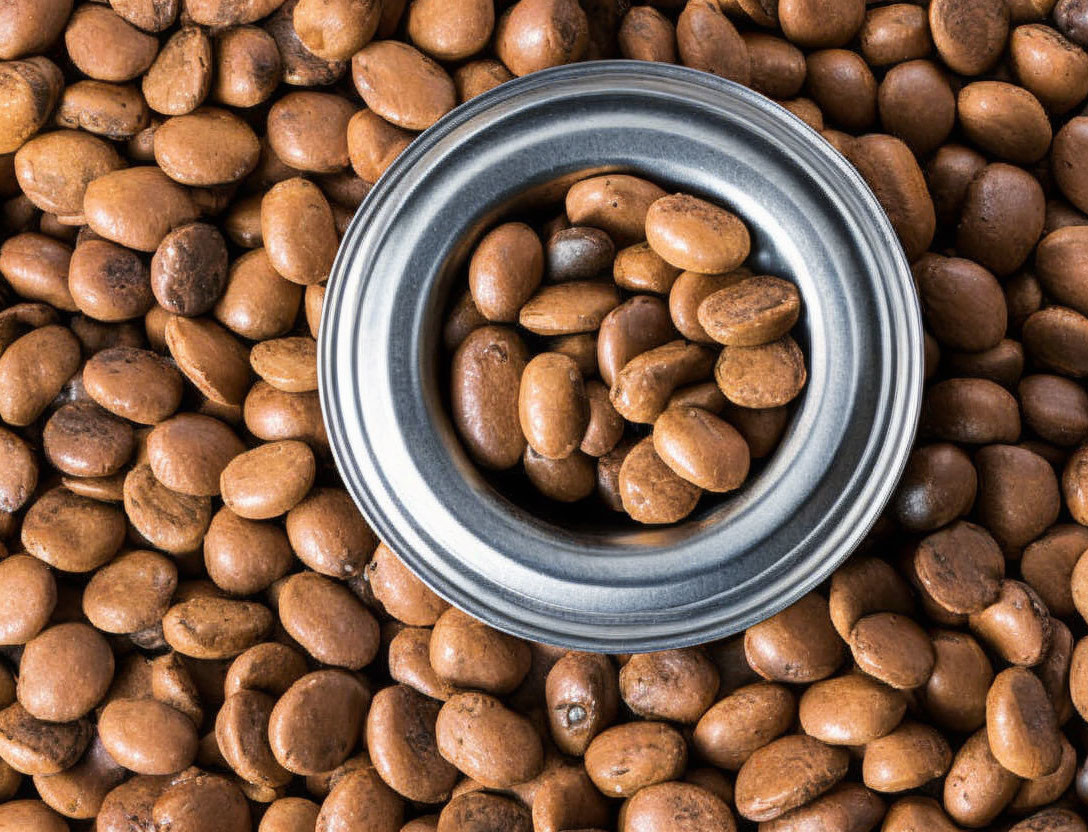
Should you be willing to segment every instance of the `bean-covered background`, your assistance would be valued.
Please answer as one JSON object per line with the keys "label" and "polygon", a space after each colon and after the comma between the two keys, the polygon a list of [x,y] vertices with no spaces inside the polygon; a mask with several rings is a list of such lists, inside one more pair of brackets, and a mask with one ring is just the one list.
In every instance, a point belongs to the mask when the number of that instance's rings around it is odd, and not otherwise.
{"label": "bean-covered background", "polygon": [[[0,0],[0,832],[405,832],[718,831],[941,832],[967,827],[1029,832],[1083,832],[1088,790],[1088,446],[1088,151],[1088,1],[936,0],[928,6],[843,0],[582,0],[114,0]],[[864,546],[822,589],[744,634],[698,648],[618,658],[568,652],[507,637],[449,607],[427,590],[372,533],[336,479],[317,401],[314,335],[337,240],[368,188],[414,136],[461,102],[515,76],[559,64],[612,56],[675,62],[733,79],[780,100],[848,156],[874,188],[913,262],[927,330],[927,390],[919,441],[893,503]]]}

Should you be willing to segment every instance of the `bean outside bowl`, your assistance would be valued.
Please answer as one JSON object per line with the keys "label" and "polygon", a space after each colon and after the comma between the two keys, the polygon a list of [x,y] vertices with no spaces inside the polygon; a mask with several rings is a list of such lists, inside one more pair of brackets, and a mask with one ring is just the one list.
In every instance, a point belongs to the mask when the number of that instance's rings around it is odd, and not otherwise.
{"label": "bean outside bowl", "polygon": [[[922,326],[909,266],[879,202],[852,166],[816,133],[772,101],[732,82],[676,66],[613,61],[562,67],[514,80],[458,108],[416,140],[392,165],[365,200],[344,238],[326,290],[319,342],[320,396],[333,454],[349,491],[377,532],[426,583],[451,602],[496,627],[526,638],[575,648],[616,652],[648,651],[699,643],[739,631],[783,608],[820,583],[861,541],[887,502],[907,460],[920,408],[923,370]],[[531,202],[559,201],[570,183],[591,174],[614,171],[646,176],[668,190],[691,192],[728,207],[743,218],[753,233],[753,268],[797,283],[805,306],[796,334],[806,356],[809,378],[777,453],[737,492],[718,502],[705,501],[687,521],[669,528],[639,527],[557,511],[543,515],[478,470],[464,452],[447,413],[449,357],[441,346],[443,318],[472,246],[493,223]]]}

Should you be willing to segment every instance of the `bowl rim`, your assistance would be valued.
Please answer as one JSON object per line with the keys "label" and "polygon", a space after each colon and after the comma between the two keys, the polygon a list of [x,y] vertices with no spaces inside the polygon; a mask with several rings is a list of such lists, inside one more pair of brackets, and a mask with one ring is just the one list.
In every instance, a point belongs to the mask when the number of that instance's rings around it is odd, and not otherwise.
{"label": "bowl rim", "polygon": [[[346,487],[369,523],[421,579],[441,596],[496,627],[526,638],[577,648],[621,652],[689,645],[729,634],[776,612],[819,584],[864,538],[893,492],[909,457],[921,407],[923,354],[920,311],[907,261],[886,214],[858,171],[814,131],[781,106],[747,88],[709,74],[677,66],[629,61],[600,61],[550,69],[508,82],[458,107],[415,140],[390,166],[360,207],[345,234],[328,282],[319,335],[319,395],[333,455]],[[901,341],[893,408],[898,418],[896,431],[886,438],[890,444],[878,458],[888,476],[867,482],[863,492],[866,505],[851,508],[849,531],[838,531],[832,555],[781,591],[776,576],[758,613],[732,619],[728,626],[685,628],[673,621],[665,632],[640,634],[602,617],[600,632],[580,621],[578,628],[557,610],[517,592],[488,587],[490,593],[471,591],[451,580],[408,542],[412,537],[397,526],[410,511],[391,519],[381,491],[392,487],[376,464],[363,470],[351,449],[351,433],[339,409],[345,399],[339,362],[350,340],[358,348],[357,332],[345,333],[336,320],[344,302],[345,275],[352,267],[374,222],[398,198],[405,199],[404,184],[409,174],[427,177],[416,169],[435,147],[457,130],[497,112],[516,115],[519,100],[576,94],[581,83],[622,83],[625,79],[634,82],[648,79],[694,86],[763,112],[843,178],[875,225],[875,237],[883,243],[889,282],[903,294],[895,311],[905,317],[905,332],[896,333]],[[438,279],[438,265],[426,284],[432,289]]]}

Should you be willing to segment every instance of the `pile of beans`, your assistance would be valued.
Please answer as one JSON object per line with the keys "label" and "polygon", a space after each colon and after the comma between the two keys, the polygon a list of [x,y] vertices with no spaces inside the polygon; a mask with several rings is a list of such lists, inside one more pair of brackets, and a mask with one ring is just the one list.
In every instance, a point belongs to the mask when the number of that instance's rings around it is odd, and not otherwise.
{"label": "pile of beans", "polygon": [[773,453],[789,416],[786,406],[800,393],[807,376],[802,352],[789,333],[801,315],[800,293],[791,282],[742,267],[750,252],[749,230],[735,214],[690,194],[667,195],[658,185],[628,174],[591,177],[573,185],[566,194],[563,214],[545,221],[540,234],[525,222],[507,222],[489,231],[476,246],[467,265],[469,288],[455,301],[444,327],[446,347],[453,350],[450,394],[454,422],[471,457],[484,468],[502,470],[522,463],[527,479],[547,498],[572,503],[598,493],[604,505],[642,523],[675,523],[692,513],[704,492],[723,493],[738,489],[748,477],[751,459]]}
{"label": "pile of beans", "polygon": [[[1088,5],[1082,0],[935,0],[928,6],[836,0],[665,0],[632,8],[626,0],[414,0],[184,0],[8,0],[0,4],[0,421],[0,832],[427,832],[833,830],[1083,832],[1088,790],[1088,391],[1088,116]],[[732,78],[785,102],[845,153],[876,191],[913,262],[928,335],[928,382],[920,437],[894,501],[863,547],[824,587],[734,639],[655,654],[605,657],[521,642],[447,608],[370,532],[332,470],[316,396],[314,338],[326,275],[345,223],[374,180],[417,132],[461,101],[512,77],[564,62],[613,55],[674,61]]]}

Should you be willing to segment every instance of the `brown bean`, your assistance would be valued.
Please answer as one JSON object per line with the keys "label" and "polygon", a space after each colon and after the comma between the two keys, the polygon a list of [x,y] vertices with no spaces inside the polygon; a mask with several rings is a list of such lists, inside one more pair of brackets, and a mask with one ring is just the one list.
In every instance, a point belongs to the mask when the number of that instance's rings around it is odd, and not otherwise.
{"label": "brown bean", "polygon": [[374,41],[352,57],[352,74],[356,88],[368,107],[387,120],[399,127],[410,130],[424,130],[456,105],[456,92],[450,76],[436,63],[409,45],[396,41]]}
{"label": "brown bean", "polygon": [[229,766],[241,777],[248,782],[275,788],[285,785],[291,780],[291,774],[281,767],[274,757],[268,739],[268,722],[276,700],[260,691],[243,690],[229,696],[216,717],[214,734],[219,748]]}
{"label": "brown bean", "polygon": [[269,725],[269,740],[277,760],[284,768],[296,774],[316,774],[331,770],[347,759],[359,736],[370,697],[368,689],[356,676],[341,670],[318,670],[297,680],[280,698],[273,709]]}
{"label": "brown bean", "polygon": [[688,481],[709,491],[724,492],[738,488],[747,477],[749,462],[748,447],[743,438],[731,425],[708,412],[694,407],[669,407],[655,421],[653,434],[654,448],[658,455],[674,472]]}
{"label": "brown bean", "polygon": [[608,233],[618,248],[624,248],[645,239],[645,222],[650,205],[658,199],[665,196],[665,192],[655,184],[634,176],[610,174],[587,179],[577,183],[568,190],[565,203],[566,214],[573,225],[600,227]]}
{"label": "brown bean", "polygon": [[272,626],[272,615],[264,605],[250,601],[238,601],[212,597],[196,597],[174,605],[163,618],[162,625],[166,640],[180,654],[199,659],[220,659],[234,657],[260,641]]}
{"label": "brown bean", "polygon": [[268,141],[275,154],[284,164],[300,171],[328,173],[344,169],[349,163],[347,126],[357,110],[356,106],[341,96],[325,93],[306,91],[290,93],[274,103],[268,115]]}
{"label": "brown bean", "polygon": [[667,307],[660,299],[637,294],[611,311],[602,321],[597,340],[597,360],[602,379],[611,386],[627,363],[636,356],[660,346],[671,340],[675,332],[672,326]]}
{"label": "brown bean", "polygon": [[552,738],[563,752],[577,756],[583,755],[593,739],[615,719],[619,698],[616,674],[609,660],[605,657],[595,654],[571,652],[559,659],[547,674],[545,697],[548,704],[547,714]]}
{"label": "brown bean", "polygon": [[1051,306],[1033,313],[1023,324],[1022,337],[1026,354],[1043,367],[1078,379],[1088,374],[1088,319],[1073,310],[1057,306]]}
{"label": "brown bean", "polygon": [[486,46],[491,36],[495,21],[495,10],[493,4],[484,0],[462,0],[456,3],[444,3],[433,0],[425,0],[409,5],[406,30],[409,37],[416,46],[438,60],[459,61],[478,53]]}
{"label": "brown bean", "polygon": [[928,389],[923,404],[923,424],[931,433],[944,440],[966,443],[988,444],[994,442],[1015,442],[1020,436],[1020,420],[1015,398],[999,385],[984,379],[961,378],[942,381]]}
{"label": "brown bean", "polygon": [[1088,54],[1050,26],[1035,23],[1019,26],[1013,30],[1009,42],[1011,66],[1019,82],[1032,93],[1051,111],[1057,113],[1066,112],[1088,97]]}
{"label": "brown bean", "polygon": [[906,710],[906,701],[902,694],[863,673],[854,673],[818,682],[807,689],[800,699],[799,708],[800,723],[805,733],[831,745],[863,745],[888,734],[898,726]]}
{"label": "brown bean", "polygon": [[43,126],[52,113],[63,86],[63,77],[57,66],[45,57],[35,56],[25,60],[0,63],[0,81],[8,92],[10,105],[0,119],[0,153],[14,153]]}
{"label": "brown bean", "polygon": [[318,488],[288,513],[286,527],[292,548],[301,561],[316,572],[332,577],[346,579],[362,571],[378,543],[377,539],[346,492],[336,488]]}
{"label": "brown bean", "polygon": [[376,0],[336,0],[332,2],[323,2],[312,0],[299,0],[293,11],[293,25],[302,44],[311,52],[320,58],[331,61],[346,60],[369,42],[377,30],[381,13],[381,3]]}
{"label": "brown bean", "polygon": [[[39,633],[49,621],[57,602],[57,587],[52,573],[42,561],[34,557],[16,554],[0,560],[0,645],[18,645],[27,643]],[[6,705],[11,703],[0,695],[0,703]]]}
{"label": "brown bean", "polygon": [[48,325],[33,330],[18,338],[0,354],[0,418],[12,425],[25,426],[37,419],[79,366],[79,342],[66,327]]}
{"label": "brown bean", "polygon": [[335,784],[323,804],[319,813],[316,828],[317,832],[330,832],[343,826],[379,830],[397,830],[403,819],[403,802],[380,778],[374,769],[364,768],[345,773]]}
{"label": "brown bean", "polygon": [[403,564],[399,557],[386,544],[380,543],[366,569],[366,577],[372,591],[387,612],[399,621],[409,626],[418,627],[432,626],[450,606],[433,592]]}
{"label": "brown bean", "polygon": [[862,774],[865,785],[876,791],[894,793],[916,788],[947,773],[952,761],[952,753],[945,738],[929,725],[908,721],[903,723],[893,732],[865,746]]}
{"label": "brown bean", "polygon": [[313,453],[305,443],[292,440],[265,444],[234,457],[221,471],[219,482],[225,505],[241,517],[253,520],[270,519],[284,514],[300,502],[312,486],[316,469]]}
{"label": "brown bean", "polygon": [[624,806],[623,825],[624,832],[645,832],[665,828],[682,828],[694,830],[734,830],[735,826],[732,814],[727,804],[721,799],[702,787],[688,783],[671,782],[657,784],[643,789]]}
{"label": "brown bean", "polygon": [[612,405],[609,396],[609,389],[598,381],[590,380],[585,383],[589,409],[589,420],[579,448],[582,452],[592,457],[600,457],[611,451],[623,437],[625,422]]}
{"label": "brown bean", "polygon": [[0,273],[22,298],[46,303],[60,310],[74,312],[78,309],[68,288],[68,268],[72,250],[68,245],[43,234],[29,232],[12,236],[0,246]]}
{"label": "brown bean", "polygon": [[687,761],[687,748],[682,736],[673,728],[661,722],[629,722],[610,728],[597,735],[585,752],[585,768],[590,778],[601,792],[610,797],[629,797],[642,788],[675,779],[683,772]]}
{"label": "brown bean", "polygon": [[1052,706],[1043,686],[1036,676],[1026,669],[1014,667],[1006,669],[997,675],[988,694],[986,703],[987,729],[991,751],[1002,766],[1021,777],[1034,778],[1052,774],[1061,763],[1061,738]]}
{"label": "brown bean", "polygon": [[268,806],[267,810],[261,820],[258,832],[309,832],[315,827],[320,809],[317,804],[304,798],[292,797],[278,798]]}
{"label": "brown bean", "polygon": [[786,37],[795,44],[809,48],[840,46],[851,40],[863,23],[865,14],[865,5],[855,0],[838,0],[831,4],[822,4],[806,0],[783,0],[777,9],[778,20]]}
{"label": "brown bean", "polygon": [[83,201],[83,208],[88,225],[103,238],[139,251],[154,252],[171,229],[196,220],[198,211],[188,191],[168,177],[156,167],[143,166],[114,171],[98,177],[87,185]]}
{"label": "brown bean", "polygon": [[274,39],[266,32],[254,26],[239,26],[221,32],[215,42],[214,67],[210,94],[213,100],[228,106],[242,108],[255,106],[271,97],[282,75],[282,62]]}
{"label": "brown bean", "polygon": [[55,119],[58,126],[75,129],[79,128],[106,138],[117,140],[131,139],[150,125],[150,111],[141,93],[135,86],[115,84],[91,80],[84,80],[66,87],[57,108]]}
{"label": "brown bean", "polygon": [[475,330],[467,336],[454,355],[452,369],[452,400],[454,423],[471,456],[480,464],[490,468],[505,469],[517,463],[525,446],[518,415],[518,394],[521,376],[528,359],[525,345],[513,331],[488,325]]}
{"label": "brown bean", "polygon": [[198,547],[210,521],[211,513],[210,499],[180,494],[161,484],[155,477],[150,465],[140,463],[126,475],[123,488],[123,497],[126,516],[134,528],[155,547],[176,554],[192,551]]}
{"label": "brown bean", "polygon": [[98,321],[115,322],[143,316],[154,303],[147,265],[141,257],[133,251],[103,240],[91,240],[78,245],[73,253],[69,270],[69,288],[76,304],[83,313]]}
{"label": "brown bean", "polygon": [[154,803],[153,816],[155,828],[167,828],[183,832],[195,832],[213,825],[223,832],[244,832],[251,828],[249,807],[242,792],[237,785],[221,776],[200,772],[191,777],[179,778],[166,788]]}
{"label": "brown bean", "polygon": [[435,725],[441,704],[404,685],[398,685],[380,690],[375,696],[368,714],[366,726],[367,747],[379,776],[396,792],[407,799],[427,803],[446,802],[458,775],[457,769],[440,756],[435,735]]}
{"label": "brown bean", "polygon": [[[114,658],[109,645],[98,631],[82,623],[65,623],[47,629],[26,643],[21,660],[17,692],[19,703],[35,718],[55,722],[71,722],[88,714],[105,695],[113,676]],[[79,678],[79,685],[72,685],[71,678]]]}
{"label": "brown bean", "polygon": [[543,754],[538,734],[525,718],[505,708],[497,699],[482,693],[462,693],[454,696],[443,705],[438,715],[435,729],[439,752],[463,773],[489,788],[505,788],[530,779],[540,772],[543,764]]}
{"label": "brown bean", "polygon": [[776,340],[791,330],[800,315],[800,296],[795,286],[787,281],[768,276],[750,277],[709,295],[698,305],[698,320],[704,331],[717,342],[731,346],[756,346]]}
{"label": "brown bean", "polygon": [[[865,61],[855,52],[843,49],[828,49],[810,53],[806,59],[807,68],[806,87],[809,95],[819,107],[826,121],[856,133],[865,131],[875,120],[877,113],[877,82]],[[936,112],[929,114],[937,121]]]}
{"label": "brown bean", "polygon": [[730,21],[725,17],[717,3],[710,0],[694,0],[685,4],[677,21],[676,30],[677,49],[681,63],[685,66],[710,73],[746,85],[751,81],[751,71],[746,44]]}
{"label": "brown bean", "polygon": [[97,629],[110,633],[129,633],[146,629],[157,624],[167,610],[178,581],[178,573],[173,561],[155,552],[138,550],[122,554],[96,572],[83,592],[82,605],[87,618]]}
{"label": "brown bean", "polygon": [[[1057,479],[1052,468],[1042,457],[1023,448],[999,445],[993,445],[979,451],[975,459],[979,480],[979,495],[977,503],[977,514],[982,523],[991,530],[999,544],[1006,550],[1018,550],[1037,537],[1056,520],[1060,509],[1060,499]],[[1009,484],[1014,481],[1018,483],[1014,495]]]}
{"label": "brown bean", "polygon": [[950,631],[933,631],[931,637],[936,660],[930,677],[920,694],[926,715],[940,727],[952,730],[972,730],[985,724],[985,698],[993,678],[993,672],[989,661],[982,649],[971,635]]}
{"label": "brown bean", "polygon": [[59,130],[32,138],[18,150],[15,156],[15,173],[21,189],[37,207],[72,220],[82,222],[84,197],[88,184],[97,178],[123,167],[120,158],[112,146],[103,140],[77,130]]}
{"label": "brown bean", "polygon": [[650,6],[633,6],[625,14],[617,34],[619,52],[626,59],[677,63],[676,31],[673,23],[656,9]]}
{"label": "brown bean", "polygon": [[1006,3],[995,0],[935,0],[929,8],[929,22],[934,44],[943,61],[954,71],[964,75],[978,75],[989,69],[997,60],[1004,48],[1009,28],[1009,9]]}
{"label": "brown bean", "polygon": [[887,213],[911,262],[927,250],[934,236],[936,224],[935,211],[924,177],[913,154],[905,143],[895,137],[877,134],[871,134],[857,139],[851,147],[848,157],[863,175]]}
{"label": "brown bean", "polygon": [[489,232],[476,247],[469,264],[469,286],[476,308],[487,319],[494,322],[512,322],[517,320],[519,311],[533,295],[541,281],[544,267],[544,251],[539,238],[531,228],[523,223],[512,222],[500,225]]}
{"label": "brown bean", "polygon": [[589,28],[586,14],[575,0],[519,0],[508,12],[499,18],[495,28],[494,47],[497,56],[515,75],[520,76],[543,69],[580,61],[587,50],[589,39]]}
{"label": "brown bean", "polygon": [[610,396],[613,405],[620,414],[630,421],[648,423],[654,422],[664,409],[668,400],[675,388],[705,378],[714,355],[707,348],[682,341],[673,341],[635,354],[615,376]]}
{"label": "brown bean", "polygon": [[1083,211],[1088,207],[1088,180],[1082,160],[1085,146],[1088,145],[1088,118],[1078,117],[1070,120],[1057,134],[1052,145],[1052,165],[1055,179],[1063,195],[1077,208]]}
{"label": "brown bean", "polygon": [[992,755],[985,730],[980,730],[971,736],[958,751],[946,778],[944,788],[944,806],[955,821],[972,826],[984,826],[992,822],[1011,801],[1020,785],[1020,779],[1002,766]]}
{"label": "brown bean", "polygon": [[572,358],[558,353],[546,352],[539,354],[529,361],[521,376],[519,398],[519,420],[528,444],[538,453],[550,459],[564,459],[580,445],[589,421],[589,406],[581,373]]}
{"label": "brown bean", "polygon": [[977,475],[968,455],[950,443],[936,443],[918,447],[913,452],[892,504],[899,523],[909,530],[917,532],[931,531],[946,525],[955,519],[968,513],[974,503],[977,487]]}
{"label": "brown bean", "polygon": [[536,335],[562,335],[597,331],[608,313],[621,303],[620,294],[614,285],[594,282],[572,281],[543,287],[522,305],[518,315],[518,324]]}
{"label": "brown bean", "polygon": [[292,576],[286,580],[279,591],[278,602],[280,621],[286,631],[312,656],[323,664],[357,670],[369,664],[376,655],[379,644],[379,630],[377,620],[343,585],[316,573],[304,572]]}
{"label": "brown bean", "polygon": [[408,627],[397,633],[389,644],[388,664],[391,678],[416,690],[432,698],[444,701],[458,691],[455,687],[440,679],[430,665],[429,654],[429,644],[432,631],[428,629]]}
{"label": "brown bean", "polygon": [[39,720],[30,715],[21,704],[15,703],[0,711],[0,757],[12,768],[21,773],[31,775],[50,775],[62,772],[76,763],[94,736],[94,728],[87,719],[64,723],[52,723]]}
{"label": "brown bean", "polygon": [[552,459],[542,456],[527,445],[523,457],[523,466],[529,480],[539,492],[550,499],[562,502],[574,502],[586,498],[593,492],[595,467],[593,458],[577,449],[563,459]]}
{"label": "brown bean", "polygon": [[158,39],[135,28],[109,8],[88,4],[78,8],[69,20],[65,33],[65,45],[72,61],[84,74],[97,80],[120,82],[131,80],[143,73],[151,64],[158,50]]}
{"label": "brown bean", "polygon": [[747,258],[750,246],[749,234],[742,221],[731,213],[713,204],[686,194],[676,194],[655,200],[648,208],[645,221],[647,241],[655,252],[674,267],[704,274],[721,274],[733,270]]}
{"label": "brown bean", "polygon": [[170,312],[185,316],[198,316],[210,311],[227,285],[228,265],[228,253],[222,236],[214,226],[202,223],[192,223],[173,230],[166,235],[156,251],[151,263],[151,288],[159,304]]}
{"label": "brown bean", "polygon": [[154,145],[156,162],[167,175],[181,184],[193,186],[208,186],[236,182],[250,173],[257,164],[259,153],[259,145],[256,135],[246,123],[229,111],[211,107],[199,109],[191,113],[167,119],[156,132]]}
{"label": "brown bean", "polygon": [[971,616],[970,625],[973,631],[999,655],[1010,663],[1025,666],[1033,666],[1041,661],[1049,648],[1050,638],[1050,619],[1044,604],[1031,587],[1018,581],[1006,580],[1002,583],[1000,594],[995,602],[984,610]]}
{"label": "brown bean", "polygon": [[269,587],[288,572],[295,563],[290,545],[281,527],[273,524],[261,523],[240,517],[225,506],[213,517],[204,538],[204,564],[209,576],[216,586],[232,594],[241,595],[259,592]]}
{"label": "brown bean", "polygon": [[164,115],[177,116],[184,115],[192,112],[203,103],[209,92],[212,79],[212,46],[209,38],[199,26],[185,25],[174,33],[163,46],[142,80],[141,89],[148,106],[153,110]]}
{"label": "brown bean", "polygon": [[935,657],[929,637],[913,619],[894,613],[883,612],[865,616],[856,623],[850,635],[849,645],[855,661],[863,671],[898,689],[911,689],[924,685],[933,668]]}
{"label": "brown bean", "polygon": [[278,697],[284,694],[292,684],[306,674],[307,668],[305,659],[299,652],[292,648],[277,642],[266,642],[254,646],[243,652],[231,663],[224,682],[224,690],[227,697],[243,690],[256,690]]}
{"label": "brown bean", "polygon": [[794,683],[816,681],[830,676],[842,662],[844,655],[843,644],[831,623],[827,602],[820,596],[810,593],[777,614],[747,629],[744,638],[744,652],[749,665],[761,676],[770,680]]}
{"label": "brown bean", "polygon": [[737,776],[735,794],[737,810],[745,819],[763,821],[772,820],[797,807],[809,802],[835,785],[845,775],[848,759],[845,750],[830,747],[806,735],[796,734],[782,737],[755,751],[744,763]]}
{"label": "brown bean", "polygon": [[514,76],[500,61],[485,58],[466,63],[453,71],[452,76],[457,92],[459,103],[463,103],[494,88],[507,81],[512,80]]}
{"label": "brown bean", "polygon": [[1004,574],[1004,558],[994,538],[981,526],[961,521],[924,538],[914,552],[913,566],[915,573],[929,596],[950,612],[963,614],[978,613],[996,601],[999,595]]}
{"label": "brown bean", "polygon": [[94,818],[99,814],[103,799],[110,791],[125,779],[125,770],[112,759],[99,739],[95,738],[80,761],[64,772],[54,775],[39,775],[34,778],[34,785],[43,801],[58,812],[69,818],[86,820]]}
{"label": "brown bean", "polygon": [[10,60],[24,56],[43,52],[56,41],[69,17],[72,7],[72,0],[56,0],[44,3],[27,0],[23,2],[15,2],[4,8],[0,22],[0,31],[4,32],[0,40],[0,60]]}
{"label": "brown bean", "polygon": [[1029,164],[1042,158],[1050,146],[1052,135],[1049,121],[1040,102],[1027,90],[1005,82],[993,81],[981,81],[969,84],[960,91],[957,102],[960,123],[967,137],[980,148],[994,155],[1018,164]]}
{"label": "brown bean", "polygon": [[867,11],[859,36],[859,43],[863,56],[871,66],[885,66],[922,58],[931,52],[933,46],[925,9],[906,3],[897,3],[889,6],[872,8]]}
{"label": "brown bean", "polygon": [[667,294],[682,270],[668,263],[650,247],[649,243],[644,241],[629,246],[619,251],[613,261],[613,278],[617,285],[632,292],[651,292],[659,294]]}
{"label": "brown bean", "polygon": [[194,496],[217,496],[220,491],[220,475],[232,460],[244,451],[245,447],[231,429],[217,419],[194,413],[183,413],[161,423],[152,430],[146,441],[146,450],[151,467],[157,479],[168,488],[183,494]]}
{"label": "brown bean", "polygon": [[619,471],[618,486],[624,510],[638,522],[654,524],[678,522],[693,511],[702,493],[702,489],[675,474],[656,453],[652,436],[637,443],[624,458]]}
{"label": "brown bean", "polygon": [[173,315],[166,323],[166,342],[172,356],[182,372],[198,390],[214,402],[234,406],[242,404],[249,388],[250,372],[247,348],[219,325],[207,319],[193,319]]}
{"label": "brown bean", "polygon": [[495,630],[455,608],[450,608],[443,613],[436,623],[430,642],[430,659],[432,667],[441,678],[458,687],[473,688],[500,695],[513,691],[529,671],[531,655],[527,645],[518,639]]}
{"label": "brown bean", "polygon": [[126,768],[139,774],[169,774],[181,771],[193,761],[197,747],[196,731],[191,721],[178,710],[152,699],[122,699],[112,699],[102,711],[99,723],[100,737],[110,755]]}
{"label": "brown bean", "polygon": [[793,722],[796,712],[796,703],[793,695],[782,685],[765,682],[760,682],[739,688],[707,710],[696,725],[693,737],[694,746],[701,756],[718,767],[733,771],[739,770],[745,761],[758,749],[785,733]]}
{"label": "brown bean", "polygon": [[261,206],[261,221],[262,237],[269,260],[278,273],[288,280],[305,285],[326,279],[338,246],[338,238],[328,203],[318,187],[299,177],[276,184],[264,197]]}
{"label": "brown bean", "polygon": [[[498,795],[485,792],[468,792],[457,796],[445,806],[433,826],[422,826],[418,832],[479,832],[486,829],[502,829],[511,832],[529,832],[534,826],[529,812],[518,802]],[[403,829],[414,832],[409,823]]]}
{"label": "brown bean", "polygon": [[624,701],[633,712],[644,719],[657,719],[692,724],[698,721],[712,704],[719,682],[717,670],[703,652],[696,647],[635,655],[624,665],[619,674],[620,693]]}
{"label": "brown bean", "polygon": [[804,357],[796,343],[789,335],[775,341],[755,347],[728,346],[724,348],[715,366],[715,377],[721,390],[730,401],[743,407],[756,408],[777,407],[788,403],[799,395],[807,380]]}
{"label": "brown bean", "polygon": [[24,517],[21,533],[22,543],[27,552],[56,568],[71,572],[89,572],[111,560],[124,540],[125,530],[124,515],[115,507],[79,496],[62,487],[56,487],[44,493],[32,504]]}
{"label": "brown bean", "polygon": [[347,131],[348,152],[352,167],[356,174],[366,181],[375,182],[403,150],[410,144],[414,137],[413,133],[390,124],[371,110],[365,109],[354,114],[348,124]]}

